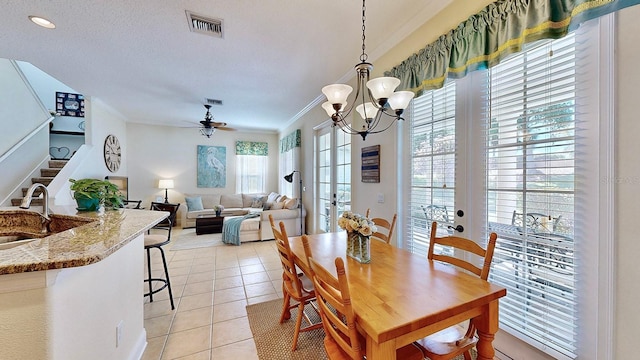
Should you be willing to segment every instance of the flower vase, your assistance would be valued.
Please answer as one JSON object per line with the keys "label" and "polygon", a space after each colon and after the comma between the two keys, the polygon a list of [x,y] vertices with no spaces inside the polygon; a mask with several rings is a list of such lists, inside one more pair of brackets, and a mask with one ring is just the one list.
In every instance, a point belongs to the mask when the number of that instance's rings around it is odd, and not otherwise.
{"label": "flower vase", "polygon": [[221,213],[221,210],[216,210],[215,214],[216,212],[216,217],[220,217]]}
{"label": "flower vase", "polygon": [[370,236],[365,236],[355,231],[353,232],[347,232],[347,256],[352,258],[361,263],[370,263],[371,259],[370,252]]}

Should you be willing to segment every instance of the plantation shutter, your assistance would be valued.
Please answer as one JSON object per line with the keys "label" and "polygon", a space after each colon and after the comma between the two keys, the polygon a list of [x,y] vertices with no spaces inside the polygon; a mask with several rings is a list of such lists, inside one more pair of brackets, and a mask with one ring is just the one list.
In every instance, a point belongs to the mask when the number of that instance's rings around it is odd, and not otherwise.
{"label": "plantation shutter", "polygon": [[487,228],[499,234],[489,280],[507,288],[507,295],[500,303],[500,323],[502,328],[516,335],[521,333],[558,358],[575,358],[577,353],[577,340],[578,312],[576,288],[578,257],[574,228],[575,188],[576,67],[576,46],[574,34],[553,41],[545,40],[535,44],[490,69],[486,118],[488,124],[486,138],[487,154]]}
{"label": "plantation shutter", "polygon": [[431,221],[437,221],[439,225],[438,232],[448,233],[447,226],[453,223],[453,217],[455,186],[455,106],[456,87],[454,81],[450,81],[442,88],[426,92],[412,101],[410,135],[411,155],[410,195],[409,197],[406,242],[407,250],[425,257],[428,249]]}

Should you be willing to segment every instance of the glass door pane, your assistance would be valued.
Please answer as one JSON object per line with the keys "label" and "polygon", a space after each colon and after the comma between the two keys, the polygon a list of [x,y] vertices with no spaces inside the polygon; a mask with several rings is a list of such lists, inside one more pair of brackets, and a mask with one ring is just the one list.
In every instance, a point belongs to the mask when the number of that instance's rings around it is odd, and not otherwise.
{"label": "glass door pane", "polygon": [[332,155],[331,146],[331,133],[328,128],[317,135],[317,175],[317,200],[318,208],[315,213],[317,214],[316,225],[317,223],[319,232],[329,232],[331,228],[330,222],[332,205],[331,205],[333,192],[331,186],[331,159]]}
{"label": "glass door pane", "polygon": [[350,136],[329,126],[318,131],[316,135],[317,181],[316,221],[318,232],[332,232],[338,230],[337,219],[344,211],[350,210],[351,206],[351,149]]}

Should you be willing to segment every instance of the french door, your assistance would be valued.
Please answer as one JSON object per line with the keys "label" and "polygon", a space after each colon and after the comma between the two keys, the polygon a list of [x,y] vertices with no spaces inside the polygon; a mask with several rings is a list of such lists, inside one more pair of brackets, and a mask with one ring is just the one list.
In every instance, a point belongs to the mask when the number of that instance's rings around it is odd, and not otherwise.
{"label": "french door", "polygon": [[337,219],[343,212],[351,210],[351,141],[350,136],[332,126],[327,126],[316,130],[315,147],[316,171],[316,216],[315,221],[317,232],[330,232],[338,230]]}

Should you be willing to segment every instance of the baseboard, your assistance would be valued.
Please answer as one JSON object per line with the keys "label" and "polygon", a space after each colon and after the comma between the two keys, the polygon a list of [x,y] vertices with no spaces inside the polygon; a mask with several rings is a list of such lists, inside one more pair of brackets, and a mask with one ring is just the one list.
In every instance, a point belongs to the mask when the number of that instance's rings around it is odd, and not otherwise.
{"label": "baseboard", "polygon": [[143,328],[141,333],[138,338],[129,358],[132,360],[141,360],[144,352],[148,344],[146,339],[147,337],[146,332],[147,331]]}

